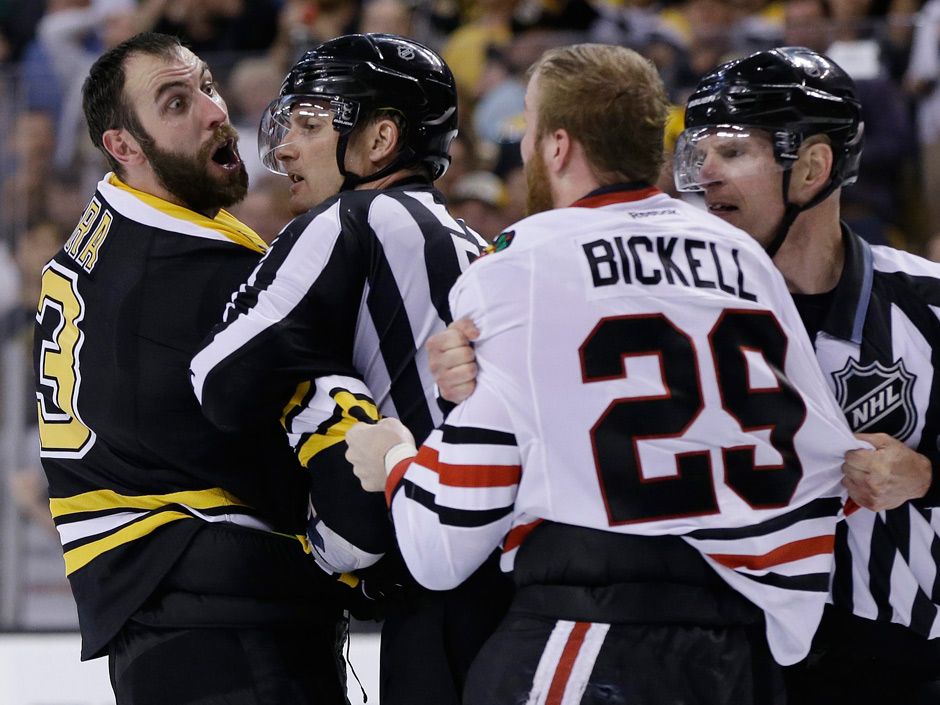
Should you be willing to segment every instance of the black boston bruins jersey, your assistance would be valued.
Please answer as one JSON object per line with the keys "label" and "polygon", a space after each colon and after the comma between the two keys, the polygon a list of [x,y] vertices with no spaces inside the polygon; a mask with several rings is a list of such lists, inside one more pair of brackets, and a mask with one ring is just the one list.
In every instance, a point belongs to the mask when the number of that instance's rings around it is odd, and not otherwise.
{"label": "black boston bruins jersey", "polygon": [[131,614],[144,603],[205,522],[223,522],[283,534],[305,561],[303,545],[295,538],[305,527],[305,483],[277,424],[233,434],[222,433],[204,418],[189,382],[189,362],[238,285],[256,265],[265,245],[253,232],[223,211],[213,220],[132,189],[111,175],[103,180],[70,239],[43,271],[34,353],[43,466],[49,481],[51,508],[63,545],[66,568],[78,606],[83,639],[83,659],[98,655]]}
{"label": "black boston bruins jersey", "polygon": [[[842,276],[823,313],[814,310],[813,297],[794,296],[814,340],[818,361],[854,433],[888,433],[929,458],[936,469],[940,460],[940,378],[940,265],[889,247],[873,247],[845,228],[846,259]],[[940,495],[940,484],[935,481],[927,496],[894,509],[877,513],[862,509],[850,513],[837,529],[836,566],[832,587],[833,605],[865,619],[899,623],[928,638],[940,636],[940,511],[934,508]]]}

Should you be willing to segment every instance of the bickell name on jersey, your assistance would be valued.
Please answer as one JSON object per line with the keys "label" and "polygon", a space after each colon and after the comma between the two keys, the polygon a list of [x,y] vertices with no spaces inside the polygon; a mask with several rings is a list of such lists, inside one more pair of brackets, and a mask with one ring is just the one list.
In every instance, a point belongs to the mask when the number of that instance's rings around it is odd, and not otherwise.
{"label": "bickell name on jersey", "polygon": [[[741,266],[739,249],[714,241],[709,242],[689,236],[642,235],[616,236],[580,243],[587,261],[595,288],[620,284],[631,285],[635,280],[638,284],[649,285],[665,284],[702,289],[719,289],[726,293],[748,301],[755,301],[756,297],[749,289],[745,272]],[[666,217],[676,212],[668,208],[645,212],[646,217]]]}
{"label": "bickell name on jersey", "polygon": [[304,545],[293,536],[304,531],[303,479],[277,424],[234,435],[220,432],[203,417],[188,380],[189,361],[227,303],[231,292],[256,265],[265,245],[252,231],[223,210],[214,220],[136,190],[111,175],[104,178],[66,245],[43,270],[34,349],[42,464],[49,482],[51,510],[63,545],[66,569],[78,607],[85,659],[98,656],[125,621],[147,601],[201,528],[220,521],[260,530],[267,540],[283,533],[284,551],[303,554]]}

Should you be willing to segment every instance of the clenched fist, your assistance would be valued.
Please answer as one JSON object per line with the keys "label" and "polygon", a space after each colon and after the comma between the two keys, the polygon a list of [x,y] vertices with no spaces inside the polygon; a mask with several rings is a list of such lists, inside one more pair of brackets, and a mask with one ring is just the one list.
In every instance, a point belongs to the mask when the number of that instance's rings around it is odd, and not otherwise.
{"label": "clenched fist", "polygon": [[856,434],[856,438],[872,444],[875,450],[852,450],[847,453],[842,467],[844,475],[843,484],[847,489],[850,497],[858,504],[873,511],[881,511],[895,508],[907,501],[924,496],[930,487],[932,478],[932,468],[930,460],[887,434],[877,433],[873,434]]}
{"label": "clenched fist", "polygon": [[425,345],[429,355],[429,367],[444,399],[457,404],[469,397],[475,388],[477,369],[474,351],[470,341],[475,340],[479,335],[479,331],[469,319],[464,318],[453,322],[447,329],[430,337]]}
{"label": "clenched fist", "polygon": [[392,418],[385,418],[374,424],[356,423],[348,430],[346,436],[347,450],[345,456],[348,462],[352,464],[353,470],[364,490],[371,492],[384,491],[386,479],[385,456],[390,449],[400,444],[407,444],[411,456],[415,454],[414,439],[411,433],[399,420]]}

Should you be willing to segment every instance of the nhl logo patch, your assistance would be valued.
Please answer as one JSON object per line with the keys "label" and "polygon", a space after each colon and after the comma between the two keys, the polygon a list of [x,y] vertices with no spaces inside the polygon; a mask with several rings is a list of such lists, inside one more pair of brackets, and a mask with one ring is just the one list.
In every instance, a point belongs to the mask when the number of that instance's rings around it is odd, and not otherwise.
{"label": "nhl logo patch", "polygon": [[404,46],[398,45],[397,50],[398,55],[402,60],[410,61],[414,59],[416,54],[413,48],[409,46]]}
{"label": "nhl logo patch", "polygon": [[908,438],[916,425],[917,413],[913,403],[913,389],[915,376],[907,372],[901,359],[892,366],[886,367],[876,361],[863,367],[855,359],[849,359],[841,371],[833,373],[836,396],[853,432],[883,432],[902,441]]}

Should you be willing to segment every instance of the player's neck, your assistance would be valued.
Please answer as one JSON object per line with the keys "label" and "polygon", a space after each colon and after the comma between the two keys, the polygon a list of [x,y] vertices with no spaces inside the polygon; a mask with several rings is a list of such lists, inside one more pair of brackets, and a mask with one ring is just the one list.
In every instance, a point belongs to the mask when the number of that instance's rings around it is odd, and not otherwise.
{"label": "player's neck", "polygon": [[774,258],[774,262],[783,275],[791,293],[808,294],[824,293],[834,289],[842,273],[845,255],[837,209],[834,213],[820,204],[821,210],[811,209],[801,214],[794,223],[786,239]]}

